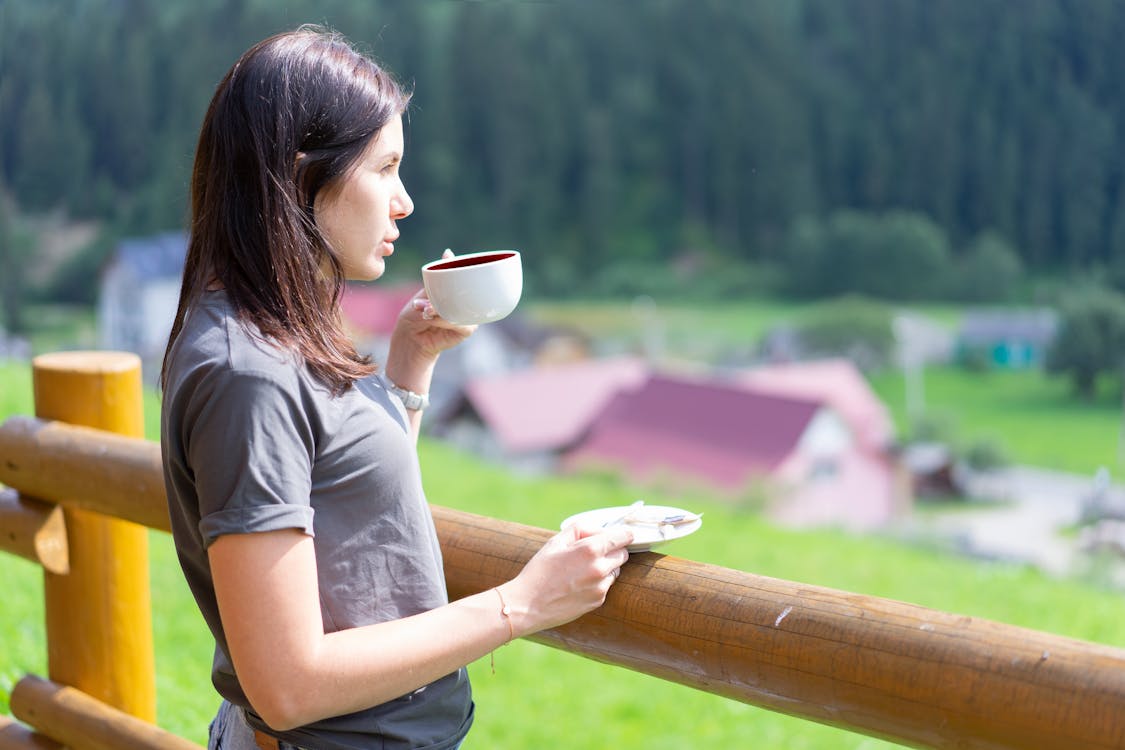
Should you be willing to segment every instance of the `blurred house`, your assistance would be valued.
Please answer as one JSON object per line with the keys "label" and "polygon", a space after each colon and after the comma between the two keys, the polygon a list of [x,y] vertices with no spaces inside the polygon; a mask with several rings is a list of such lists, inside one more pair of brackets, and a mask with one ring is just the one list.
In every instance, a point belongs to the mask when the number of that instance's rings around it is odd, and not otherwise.
{"label": "blurred house", "polygon": [[877,452],[889,449],[895,440],[895,428],[888,409],[872,389],[867,380],[853,362],[844,358],[825,359],[763,366],[741,371],[734,375],[733,381],[760,393],[821,401],[833,408],[844,420],[861,447]]}
{"label": "blurred house", "polygon": [[100,348],[133,352],[141,357],[143,372],[150,381],[157,376],[170,330],[175,316],[187,246],[187,234],[180,232],[169,232],[151,236],[125,239],[118,243],[101,270],[97,325]]}
{"label": "blurred house", "polygon": [[547,367],[534,367],[469,381],[456,408],[439,417],[431,432],[487,456],[524,469],[569,471],[611,470],[641,484],[658,483],[665,488],[704,489],[739,500],[761,501],[779,521],[795,524],[829,524],[868,529],[886,523],[898,513],[905,501],[897,466],[887,453],[872,446],[890,438],[889,423],[877,409],[860,410],[866,435],[862,439],[825,396],[788,395],[703,375],[655,374],[641,359],[622,357]]}
{"label": "blurred house", "polygon": [[948,444],[937,442],[915,442],[902,447],[900,460],[910,475],[914,496],[920,499],[928,498],[945,499],[962,497],[967,493],[957,467],[957,456]]}
{"label": "blurred house", "polygon": [[853,529],[879,528],[894,519],[904,507],[903,485],[895,465],[882,453],[868,450],[855,439],[844,418],[825,400],[779,395],[712,381],[653,376],[639,389],[619,393],[592,426],[589,434],[563,458],[565,468],[614,467],[638,483],[658,483],[665,488],[703,486],[738,500],[761,504],[773,519],[794,526],[832,525]]}
{"label": "blurred house", "polygon": [[345,327],[359,351],[381,359],[389,345],[389,341],[400,312],[419,289],[419,284],[363,284],[347,283],[341,298],[341,312]]}
{"label": "blurred house", "polygon": [[452,407],[434,416],[431,433],[492,459],[501,460],[518,468],[542,471],[556,469],[560,454],[578,443],[617,393],[639,387],[649,375],[648,366],[640,358],[620,357],[539,365],[468,380]]}
{"label": "blurred house", "polygon": [[967,312],[963,318],[956,337],[955,358],[961,363],[1011,369],[1037,368],[1045,364],[1047,353],[1058,331],[1059,324],[1057,312],[1044,308],[1025,310],[979,310]]}

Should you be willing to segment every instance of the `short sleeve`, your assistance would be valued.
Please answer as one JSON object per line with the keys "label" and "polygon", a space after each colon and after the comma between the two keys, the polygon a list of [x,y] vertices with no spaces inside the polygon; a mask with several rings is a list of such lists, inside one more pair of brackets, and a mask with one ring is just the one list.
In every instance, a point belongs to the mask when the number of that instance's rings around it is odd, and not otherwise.
{"label": "short sleeve", "polygon": [[295,528],[313,535],[313,510],[310,503],[311,470],[315,449],[314,435],[298,392],[261,373],[228,372],[214,386],[187,434],[186,456],[194,476],[200,514],[199,530],[207,547],[223,534],[259,532]]}

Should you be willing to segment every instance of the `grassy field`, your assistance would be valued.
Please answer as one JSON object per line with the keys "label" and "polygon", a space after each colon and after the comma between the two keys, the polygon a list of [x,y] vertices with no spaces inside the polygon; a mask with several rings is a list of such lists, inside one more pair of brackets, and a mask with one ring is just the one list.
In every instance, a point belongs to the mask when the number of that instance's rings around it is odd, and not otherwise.
{"label": "grassy field", "polygon": [[29,337],[33,354],[38,354],[55,351],[93,348],[97,346],[96,313],[92,308],[70,305],[46,304],[36,304],[27,306],[24,315],[33,329]]}
{"label": "grassy field", "polygon": [[[749,299],[737,301],[724,301],[713,304],[658,303],[646,298],[627,304],[599,301],[538,302],[527,306],[527,313],[531,319],[543,324],[567,327],[581,332],[610,348],[624,351],[641,352],[654,333],[663,346],[665,355],[675,360],[725,362],[751,354],[764,334],[780,324],[797,324],[815,311],[818,306],[805,302]],[[945,325],[954,325],[961,312],[952,306],[932,305],[919,310]]]}
{"label": "grassy field", "polygon": [[721,360],[744,349],[748,351],[772,326],[799,315],[808,306],[796,303],[762,302],[753,301],[734,303],[711,309],[697,305],[659,304],[649,301],[639,301],[631,305],[603,302],[539,303],[528,309],[531,318],[543,324],[570,327],[596,339],[604,346],[626,351],[640,351],[651,333],[656,333],[668,353],[678,359]]}
{"label": "grassy field", "polygon": [[[1066,380],[1035,371],[970,373],[957,368],[928,368],[923,375],[926,416],[947,424],[957,441],[963,445],[982,440],[993,441],[1002,446],[1012,460],[1020,463],[1092,475],[1102,465],[1117,475],[1124,467],[1121,461],[1119,436],[1122,428],[1122,405],[1109,383],[1094,401],[1087,402],[1074,398]],[[911,427],[906,413],[903,376],[899,372],[888,371],[869,378],[875,390],[892,411],[900,432],[908,433]]]}

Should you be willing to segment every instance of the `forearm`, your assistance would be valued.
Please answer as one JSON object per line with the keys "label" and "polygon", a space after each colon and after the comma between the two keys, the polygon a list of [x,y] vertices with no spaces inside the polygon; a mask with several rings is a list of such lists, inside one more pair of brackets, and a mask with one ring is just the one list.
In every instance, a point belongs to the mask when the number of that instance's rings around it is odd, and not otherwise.
{"label": "forearm", "polygon": [[[394,385],[419,394],[428,394],[431,387],[432,379],[438,356],[429,356],[416,352],[406,354],[402,353],[411,347],[404,345],[396,346],[392,343],[384,370],[386,376]],[[422,417],[421,410],[407,410],[411,432],[416,440],[420,432]]]}
{"label": "forearm", "polygon": [[[434,369],[440,353],[461,343],[472,334],[476,327],[451,324],[436,316],[421,290],[401,312],[391,340],[384,372],[389,379],[399,387],[421,394],[429,394]],[[421,423],[421,412],[409,412],[413,434],[417,437]]]}
{"label": "forearm", "polygon": [[221,536],[208,550],[215,590],[230,655],[241,685],[255,711],[272,727],[284,729],[377,705],[406,694],[441,677],[478,658],[513,638],[565,623],[601,605],[627,553],[633,535],[624,527],[590,534],[572,526],[551,538],[515,577],[499,587],[408,618],[326,634],[321,619],[319,582],[312,538],[294,529]]}
{"label": "forearm", "polygon": [[275,673],[263,682],[270,687],[267,695],[259,696],[255,707],[270,725],[280,729],[303,725],[322,718],[357,711],[398,698],[452,672],[509,641],[512,633],[511,621],[501,613],[501,600],[496,591],[490,590],[408,618],[320,635],[306,645],[304,652],[274,663]]}

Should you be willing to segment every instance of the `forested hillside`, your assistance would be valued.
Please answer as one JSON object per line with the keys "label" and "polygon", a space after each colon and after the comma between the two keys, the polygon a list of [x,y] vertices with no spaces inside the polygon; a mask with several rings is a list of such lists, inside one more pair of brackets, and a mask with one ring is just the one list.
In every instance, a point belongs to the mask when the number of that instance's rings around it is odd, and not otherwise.
{"label": "forested hillside", "polygon": [[[101,218],[119,234],[181,226],[195,134],[214,84],[237,55],[254,40],[302,22],[326,22],[366,48],[415,88],[404,176],[418,206],[401,244],[407,257],[431,257],[445,247],[519,246],[537,255],[529,271],[543,293],[567,294],[593,279],[605,287],[692,250],[722,267],[731,292],[754,287],[771,267],[787,290],[815,294],[839,291],[839,276],[791,282],[809,263],[809,248],[871,232],[890,238],[890,256],[904,245],[927,247],[917,261],[923,277],[970,256],[994,260],[992,267],[1048,273],[1100,268],[1125,280],[1125,44],[1125,4],[1111,0],[976,0],[938,3],[927,0],[690,0],[511,2],[409,2],[405,0],[8,0],[0,4],[0,176],[17,216],[63,207],[68,216]],[[891,282],[889,296],[939,297],[941,287],[904,291]]]}

